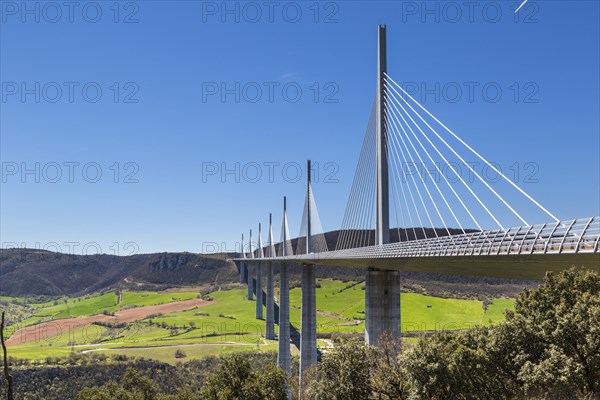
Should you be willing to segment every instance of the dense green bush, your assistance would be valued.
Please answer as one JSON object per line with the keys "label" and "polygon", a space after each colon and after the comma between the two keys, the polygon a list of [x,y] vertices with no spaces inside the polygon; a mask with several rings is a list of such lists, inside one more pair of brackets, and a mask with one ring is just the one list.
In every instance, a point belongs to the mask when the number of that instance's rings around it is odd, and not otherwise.
{"label": "dense green bush", "polygon": [[572,268],[558,274],[548,273],[539,288],[525,291],[518,296],[514,312],[508,312],[506,321],[492,327],[453,333],[444,333],[422,338],[409,350],[400,353],[398,344],[384,338],[382,348],[372,349],[356,340],[341,340],[334,351],[326,353],[306,387],[309,398],[330,399],[477,399],[595,399],[600,397],[600,276],[592,271]]}
{"label": "dense green bush", "polygon": [[241,354],[235,354],[224,359],[219,368],[212,374],[208,378],[202,389],[200,398],[204,400],[287,400],[287,381],[285,373],[273,364],[270,364],[258,371],[253,369],[249,358]]}

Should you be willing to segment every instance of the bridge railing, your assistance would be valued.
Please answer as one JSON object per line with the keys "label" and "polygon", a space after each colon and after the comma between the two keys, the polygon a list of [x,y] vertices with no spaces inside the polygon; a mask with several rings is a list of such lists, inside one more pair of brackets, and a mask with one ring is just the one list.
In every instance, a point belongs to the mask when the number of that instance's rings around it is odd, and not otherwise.
{"label": "bridge railing", "polygon": [[597,253],[600,236],[600,217],[591,218],[512,228],[505,230],[487,231],[433,239],[400,248],[395,250],[407,252],[407,256],[426,256],[439,255],[443,256],[488,255],[554,254],[569,253]]}
{"label": "bridge railing", "polygon": [[462,256],[489,256],[598,253],[600,241],[600,217],[589,218],[518,227],[502,230],[484,231],[465,234],[400,242],[383,245],[348,249],[303,255],[275,258],[281,260],[286,259],[291,260],[339,258],[396,258]]}

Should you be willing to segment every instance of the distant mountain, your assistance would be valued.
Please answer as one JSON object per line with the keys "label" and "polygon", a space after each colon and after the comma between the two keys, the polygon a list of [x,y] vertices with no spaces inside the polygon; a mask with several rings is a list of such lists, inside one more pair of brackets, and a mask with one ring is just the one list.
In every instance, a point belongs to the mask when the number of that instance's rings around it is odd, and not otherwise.
{"label": "distant mountain", "polygon": [[226,255],[215,255],[207,256],[190,253],[161,253],[126,256],[102,255],[70,255],[35,249],[0,249],[0,295],[12,296],[55,295],[78,295],[129,284],[168,286],[201,284],[215,282],[217,279],[222,282],[234,282],[238,277],[237,269],[233,263],[226,261]]}

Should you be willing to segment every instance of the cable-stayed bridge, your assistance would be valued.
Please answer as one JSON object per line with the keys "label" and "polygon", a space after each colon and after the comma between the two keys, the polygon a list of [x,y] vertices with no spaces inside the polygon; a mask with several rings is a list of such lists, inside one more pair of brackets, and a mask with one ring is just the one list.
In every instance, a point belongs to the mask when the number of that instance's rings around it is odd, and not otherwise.
{"label": "cable-stayed bridge", "polygon": [[[315,268],[322,264],[365,268],[365,339],[375,346],[383,333],[400,336],[400,271],[416,271],[533,279],[540,279],[546,271],[563,269],[577,264],[600,270],[600,217],[560,220],[410,95],[387,73],[386,28],[379,25],[377,87],[342,225],[333,244],[321,227],[312,186],[310,160],[307,167],[307,191],[299,237],[292,239],[289,232],[285,197],[280,241],[274,241],[271,217],[266,246],[262,241],[260,223],[256,242],[252,242],[252,230],[246,245],[243,236],[239,258],[234,259],[240,268],[240,282],[248,283],[248,299],[252,300],[256,294],[256,317],[263,320],[263,305],[266,305],[266,338],[275,339],[273,264],[280,264],[279,331],[279,365],[290,372],[290,346],[288,264],[300,265],[302,270],[302,314],[300,352],[300,371],[317,362],[316,331],[316,289]],[[497,178],[492,182],[475,169],[472,157]],[[266,296],[263,297],[263,265],[266,269]],[[532,225],[526,217],[549,222]]]}

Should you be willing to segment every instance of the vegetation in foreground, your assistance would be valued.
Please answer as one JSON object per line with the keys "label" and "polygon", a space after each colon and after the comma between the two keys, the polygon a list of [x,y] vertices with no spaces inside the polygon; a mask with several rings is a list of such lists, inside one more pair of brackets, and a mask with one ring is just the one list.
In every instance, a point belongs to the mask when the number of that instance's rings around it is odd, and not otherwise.
{"label": "vegetation in foreground", "polygon": [[324,356],[304,390],[308,398],[331,399],[468,399],[600,399],[600,276],[593,271],[571,269],[557,274],[548,273],[541,287],[518,295],[514,311],[507,311],[506,320],[498,325],[454,333],[446,333],[422,338],[409,350],[401,352],[397,344],[387,340],[380,349],[374,349],[356,341],[345,342]]}
{"label": "vegetation in foreground", "polygon": [[[387,339],[379,350],[367,346],[359,339],[339,340],[334,348],[324,353],[318,367],[310,372],[302,389],[306,398],[351,400],[387,399],[596,399],[600,397],[600,277],[596,272],[579,269],[571,269],[558,274],[548,274],[540,287],[523,293],[517,299],[514,311],[507,311],[506,320],[493,326],[452,333],[445,333],[421,338],[414,345],[401,349],[398,343]],[[123,362],[115,358],[110,362],[88,363],[84,375],[79,360],[62,372],[56,368],[15,369],[16,400],[42,399],[89,399],[158,400],[285,399],[283,388],[289,387],[293,396],[298,396],[297,374],[293,373],[290,383],[275,366],[275,354],[239,354],[188,362],[174,366],[147,360]]]}

